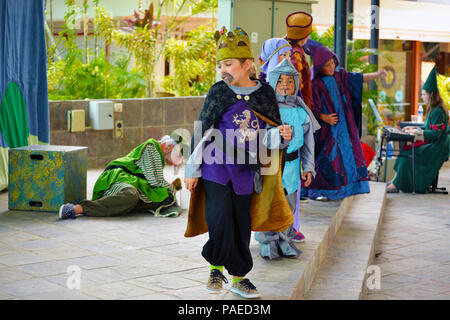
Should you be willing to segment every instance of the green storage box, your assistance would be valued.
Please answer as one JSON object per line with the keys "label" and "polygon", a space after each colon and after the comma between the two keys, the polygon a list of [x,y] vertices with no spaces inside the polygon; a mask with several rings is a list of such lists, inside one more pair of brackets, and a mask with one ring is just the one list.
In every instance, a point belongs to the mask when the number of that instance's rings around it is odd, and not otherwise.
{"label": "green storage box", "polygon": [[9,149],[9,170],[8,197],[10,210],[39,211],[58,212],[61,205],[68,202],[74,203],[86,198],[87,164],[87,147],[62,146],[50,145],[33,145],[29,146]]}

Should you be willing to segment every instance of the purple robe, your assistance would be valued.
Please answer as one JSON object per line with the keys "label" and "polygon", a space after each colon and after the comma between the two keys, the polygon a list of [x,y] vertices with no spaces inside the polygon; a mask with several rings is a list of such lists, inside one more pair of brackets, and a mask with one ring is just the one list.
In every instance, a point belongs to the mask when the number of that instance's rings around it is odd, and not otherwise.
{"label": "purple robe", "polygon": [[362,86],[363,82],[362,74],[350,73],[340,68],[332,77],[323,77],[319,75],[313,80],[313,113],[319,120],[319,113],[329,114],[337,113],[340,121],[334,127],[320,120],[321,128],[315,135],[315,164],[316,176],[309,187],[308,194],[312,199],[321,196],[325,196],[331,200],[341,199],[357,193],[369,193],[368,176],[364,155],[359,137],[358,125],[361,112]]}
{"label": "purple robe", "polygon": [[[253,184],[254,174],[250,167],[242,161],[243,159],[238,157],[236,151],[240,151],[249,150],[253,152],[257,152],[259,140],[259,129],[266,129],[266,123],[258,118],[242,99],[228,108],[222,115],[220,119],[213,127],[219,130],[221,134],[225,139],[218,141],[210,141],[206,142],[203,154],[202,175],[204,179],[225,185],[231,180],[234,192],[241,195],[249,194],[253,194]],[[221,145],[225,140],[229,144],[227,149],[224,142],[222,147]],[[228,153],[223,151],[228,149]]]}

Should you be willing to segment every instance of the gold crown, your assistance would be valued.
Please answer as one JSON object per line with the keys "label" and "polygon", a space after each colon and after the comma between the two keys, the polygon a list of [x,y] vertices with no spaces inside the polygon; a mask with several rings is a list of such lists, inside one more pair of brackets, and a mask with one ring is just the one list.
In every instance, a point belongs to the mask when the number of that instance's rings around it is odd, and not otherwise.
{"label": "gold crown", "polygon": [[240,27],[236,27],[235,32],[227,32],[227,28],[223,27],[220,31],[216,31],[214,36],[217,44],[216,58],[217,62],[227,59],[235,58],[237,59],[244,58],[249,59],[253,59],[254,57],[249,38],[246,32]]}

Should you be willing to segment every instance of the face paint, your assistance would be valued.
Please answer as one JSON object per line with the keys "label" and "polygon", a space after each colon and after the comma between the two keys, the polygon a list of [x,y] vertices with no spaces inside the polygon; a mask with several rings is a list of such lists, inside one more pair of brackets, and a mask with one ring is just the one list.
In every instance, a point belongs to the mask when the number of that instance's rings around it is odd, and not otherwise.
{"label": "face paint", "polygon": [[229,85],[232,81],[233,83],[234,78],[231,74],[227,73],[225,73],[221,75],[222,80],[227,84]]}
{"label": "face paint", "polygon": [[222,78],[224,82],[228,85],[232,85],[241,86],[238,84],[246,81],[244,80],[249,80],[249,78],[251,63],[250,65],[251,60],[246,60],[243,64],[237,59],[225,59],[227,60],[220,61],[217,65]]}
{"label": "face paint", "polygon": [[294,76],[287,75],[283,74],[281,74],[279,78],[276,86],[276,90],[279,94],[284,95],[291,95],[295,94],[295,83]]}

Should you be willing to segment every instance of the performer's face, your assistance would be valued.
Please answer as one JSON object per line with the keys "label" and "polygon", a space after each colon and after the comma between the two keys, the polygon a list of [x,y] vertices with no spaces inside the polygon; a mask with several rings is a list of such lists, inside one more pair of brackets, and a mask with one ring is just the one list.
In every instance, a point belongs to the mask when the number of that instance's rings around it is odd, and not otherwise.
{"label": "performer's face", "polygon": [[328,60],[322,68],[321,70],[324,75],[332,76],[334,73],[335,69],[335,65],[334,58],[330,58],[332,59]]}
{"label": "performer's face", "polygon": [[295,83],[294,76],[289,75],[281,74],[279,78],[276,86],[276,90],[279,94],[284,95],[294,95],[295,93]]}
{"label": "performer's face", "polygon": [[249,79],[250,69],[252,65],[252,61],[249,59],[245,60],[242,64],[238,59],[227,59],[219,62],[217,64],[222,79],[229,85],[235,85],[239,86],[240,83]]}
{"label": "performer's face", "polygon": [[430,96],[428,92],[424,90],[422,90],[421,93],[421,97],[423,101],[425,104],[429,104],[430,98]]}
{"label": "performer's face", "polygon": [[168,145],[164,143],[160,145],[165,159],[168,165],[179,166],[183,163],[183,159],[179,145],[173,146],[175,145]]}
{"label": "performer's face", "polygon": [[280,62],[287,58],[290,58],[291,54],[291,50],[289,50],[286,52],[281,54],[280,53],[278,57],[279,61]]}
{"label": "performer's face", "polygon": [[301,40],[299,40],[298,39],[297,44],[299,47],[303,47],[306,43],[310,36],[309,34],[307,37]]}

